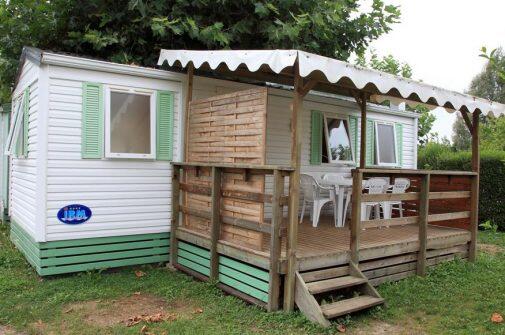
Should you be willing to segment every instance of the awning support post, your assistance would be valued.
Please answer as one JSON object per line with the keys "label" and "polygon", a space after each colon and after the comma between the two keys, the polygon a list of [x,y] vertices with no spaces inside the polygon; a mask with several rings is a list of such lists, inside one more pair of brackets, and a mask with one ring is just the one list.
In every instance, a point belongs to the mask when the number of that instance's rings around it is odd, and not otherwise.
{"label": "awning support post", "polygon": [[296,61],[294,67],[294,86],[291,125],[292,136],[291,159],[291,164],[294,170],[290,175],[289,190],[288,230],[286,256],[287,258],[287,270],[284,283],[284,311],[292,311],[294,307],[295,279],[297,268],[296,255],[298,232],[298,217],[300,194],[301,141],[302,125],[301,121],[303,94],[302,96],[303,83],[299,73],[298,61]]}
{"label": "awning support post", "polygon": [[476,111],[472,115],[473,122],[470,130],[472,135],[472,171],[477,173],[472,179],[471,190],[471,220],[470,218],[471,240],[469,246],[469,261],[475,261],[477,253],[477,239],[479,218],[478,214],[479,206],[479,195],[480,161],[479,134],[479,120],[480,112]]}

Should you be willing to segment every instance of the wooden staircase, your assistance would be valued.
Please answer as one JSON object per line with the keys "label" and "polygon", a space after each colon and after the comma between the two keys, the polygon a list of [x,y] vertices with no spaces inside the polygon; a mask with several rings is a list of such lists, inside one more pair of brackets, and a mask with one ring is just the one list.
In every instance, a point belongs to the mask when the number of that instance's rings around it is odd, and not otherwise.
{"label": "wooden staircase", "polygon": [[[379,305],[384,303],[384,299],[380,295],[354,263],[350,262],[349,266],[344,266],[300,273],[296,272],[295,302],[303,314],[312,321],[316,322],[325,327],[330,325],[330,319]],[[334,302],[325,302],[328,298]]]}

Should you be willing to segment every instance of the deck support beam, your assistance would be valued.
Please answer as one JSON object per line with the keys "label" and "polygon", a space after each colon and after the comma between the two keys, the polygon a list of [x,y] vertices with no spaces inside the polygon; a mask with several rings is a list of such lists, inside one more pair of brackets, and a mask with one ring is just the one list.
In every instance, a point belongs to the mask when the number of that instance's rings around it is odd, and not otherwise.
{"label": "deck support beam", "polygon": [[212,167],[211,174],[211,224],[210,239],[211,243],[210,248],[210,280],[218,280],[219,272],[219,256],[217,250],[217,244],[219,240],[221,231],[221,218],[220,214],[221,204],[221,178],[222,172],[220,168],[216,167]]}
{"label": "deck support beam", "polygon": [[269,294],[267,307],[268,311],[278,311],[279,305],[280,282],[279,263],[281,252],[281,248],[282,244],[280,232],[282,219],[283,219],[283,205],[281,201],[284,191],[284,177],[279,170],[275,170],[274,175],[272,205],[272,215],[270,249],[269,287]]}
{"label": "deck support beam", "polygon": [[[179,215],[180,205],[180,174],[181,166],[173,166],[172,189],[172,222],[170,232],[170,265],[175,269],[177,265],[177,252],[178,248],[177,231],[180,221]],[[189,120],[190,102],[192,101],[194,65],[190,62],[188,65],[187,74],[187,81],[185,101],[185,131],[184,135],[185,139],[183,145],[185,149],[184,154],[184,160],[188,162],[188,150],[189,128]],[[183,192],[185,197],[187,192]]]}
{"label": "deck support beam", "polygon": [[292,133],[291,156],[291,164],[294,170],[290,175],[289,190],[288,231],[286,256],[287,258],[287,272],[285,276],[284,289],[284,311],[292,311],[294,308],[295,283],[297,267],[296,254],[298,234],[298,217],[300,194],[300,178],[301,156],[301,142],[302,124],[301,119],[303,98],[301,91],[303,88],[303,82],[299,72],[299,65],[297,60],[294,66],[294,86],[292,107],[291,128]]}
{"label": "deck support beam", "polygon": [[472,126],[471,130],[472,138],[472,171],[477,173],[472,179],[471,190],[471,219],[470,217],[471,240],[469,246],[469,261],[475,261],[477,253],[478,216],[479,206],[479,189],[480,159],[479,136],[479,121],[480,113],[476,111],[472,116]]}
{"label": "deck support beam", "polygon": [[180,208],[180,174],[181,166],[173,166],[172,181],[172,216],[171,223],[170,246],[170,265],[174,270],[177,263],[177,251],[178,249],[177,244],[176,231],[179,224]]}
{"label": "deck support beam", "polygon": [[426,274],[427,241],[428,240],[427,231],[428,227],[429,207],[430,176],[430,174],[427,174],[422,177],[420,194],[419,209],[419,247],[417,265],[417,274],[420,276],[425,276]]}
{"label": "deck support beam", "polygon": [[361,226],[361,202],[362,190],[363,174],[360,169],[356,169],[351,173],[353,173],[352,194],[352,211],[350,231],[350,254],[351,262],[358,266],[359,260],[359,251]]}

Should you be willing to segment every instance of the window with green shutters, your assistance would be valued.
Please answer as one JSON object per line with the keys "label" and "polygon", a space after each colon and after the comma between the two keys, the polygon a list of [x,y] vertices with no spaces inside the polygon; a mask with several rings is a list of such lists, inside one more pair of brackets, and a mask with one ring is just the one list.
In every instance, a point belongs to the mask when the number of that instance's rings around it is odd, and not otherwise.
{"label": "window with green shutters", "polygon": [[104,86],[98,83],[83,83],[82,153],[82,157],[90,159],[100,159],[104,157],[115,158],[130,158],[168,160],[172,160],[173,152],[174,100],[173,92],[165,91],[157,91],[111,86]]}
{"label": "window with green shutters", "polygon": [[83,83],[83,92],[82,96],[83,100],[82,109],[83,107],[82,124],[82,158],[95,159],[99,159],[103,157],[104,153],[104,110],[103,85],[96,83],[87,83]]}
{"label": "window with green shutters", "polygon": [[157,91],[157,102],[156,145],[156,158],[159,160],[172,160],[173,156],[173,138],[174,116],[174,99],[173,92],[165,91]]}

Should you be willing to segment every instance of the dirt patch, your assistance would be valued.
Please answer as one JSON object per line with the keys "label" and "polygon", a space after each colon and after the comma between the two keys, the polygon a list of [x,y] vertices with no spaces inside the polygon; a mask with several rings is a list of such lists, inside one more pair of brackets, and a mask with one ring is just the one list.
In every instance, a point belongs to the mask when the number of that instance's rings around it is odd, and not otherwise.
{"label": "dirt patch", "polygon": [[391,324],[381,321],[373,321],[371,323],[350,331],[349,334],[354,335],[404,335],[423,335],[426,333],[420,329],[418,325],[411,324],[410,322],[401,325]]}
{"label": "dirt patch", "polygon": [[497,245],[491,244],[485,244],[481,243],[477,245],[480,252],[481,251],[488,253],[492,255],[495,255],[500,253],[505,252],[504,248],[501,247]]}
{"label": "dirt patch", "polygon": [[22,333],[15,331],[12,327],[8,326],[4,326],[0,325],[0,335],[25,335],[25,333]]}
{"label": "dirt patch", "polygon": [[140,316],[147,316],[160,314],[163,315],[172,315],[171,319],[177,318],[178,319],[183,318],[184,319],[191,318],[198,308],[190,302],[186,301],[177,301],[168,305],[165,300],[155,296],[147,294],[137,294],[132,296],[114,300],[105,300],[89,301],[70,304],[64,307],[62,313],[67,314],[78,313],[85,323],[100,327],[106,327],[121,323],[126,324],[130,318]]}

